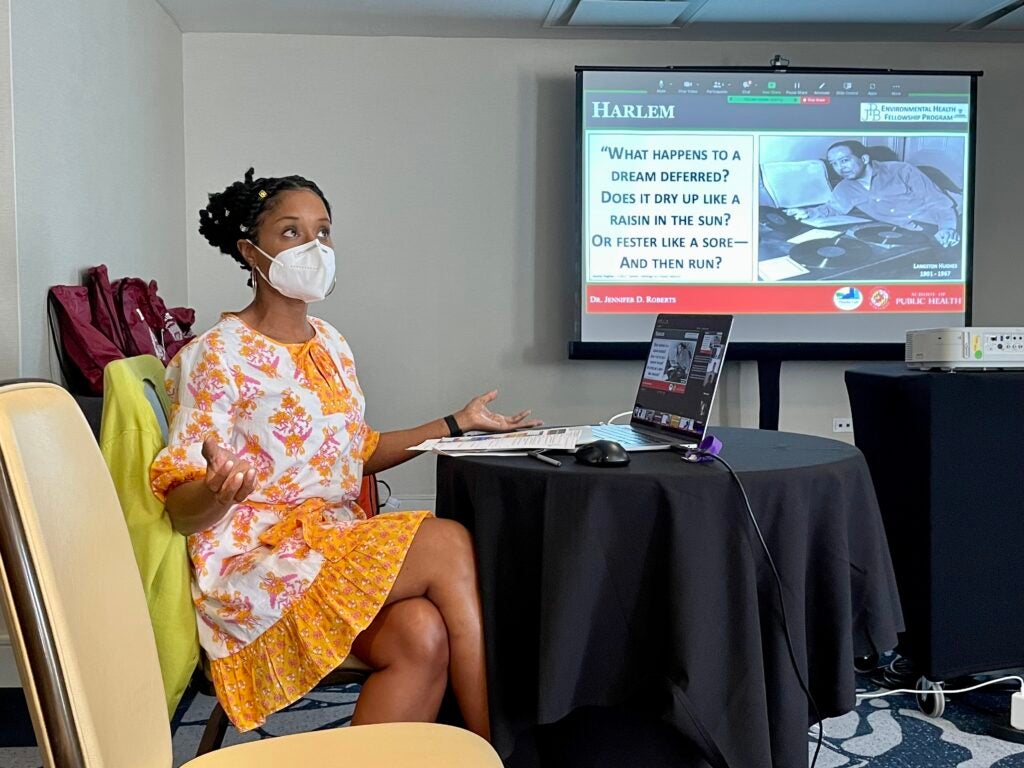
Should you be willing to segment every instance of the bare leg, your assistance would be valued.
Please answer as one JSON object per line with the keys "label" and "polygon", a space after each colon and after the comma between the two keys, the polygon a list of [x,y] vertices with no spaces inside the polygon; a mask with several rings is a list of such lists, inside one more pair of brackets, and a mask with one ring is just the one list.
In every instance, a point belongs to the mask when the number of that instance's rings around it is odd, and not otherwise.
{"label": "bare leg", "polygon": [[352,725],[386,722],[435,722],[446,687],[449,660],[447,630],[439,612],[430,601],[422,598],[412,598],[391,603],[383,608],[368,628],[358,635],[353,645],[353,654],[375,670],[363,686],[352,719]]}
{"label": "bare leg", "polygon": [[469,729],[486,739],[490,739],[490,727],[482,623],[475,559],[471,538],[464,527],[451,520],[428,518],[421,525],[414,539],[387,602],[423,596],[436,606],[446,624],[450,653],[450,674],[453,689],[463,717]]}

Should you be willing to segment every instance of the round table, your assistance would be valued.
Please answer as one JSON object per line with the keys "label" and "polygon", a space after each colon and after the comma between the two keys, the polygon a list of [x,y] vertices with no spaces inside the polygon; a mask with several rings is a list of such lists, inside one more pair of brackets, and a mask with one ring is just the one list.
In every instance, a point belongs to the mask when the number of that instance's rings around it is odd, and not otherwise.
{"label": "round table", "polygon": [[[788,657],[774,578],[733,478],[720,464],[689,464],[672,452],[635,453],[626,468],[598,468],[579,465],[567,454],[558,468],[527,457],[438,457],[437,513],[464,523],[474,535],[483,603],[494,744],[504,758],[513,755],[523,734],[539,725],[555,723],[581,707],[642,704],[683,733],[711,765],[749,768],[790,767],[806,763],[809,709]],[[719,427],[711,431],[723,441],[722,456],[737,470],[783,581],[788,621],[797,660],[824,718],[844,713],[855,706],[853,658],[893,648],[902,625],[899,601],[871,478],[857,448],[834,440],[780,432]]]}

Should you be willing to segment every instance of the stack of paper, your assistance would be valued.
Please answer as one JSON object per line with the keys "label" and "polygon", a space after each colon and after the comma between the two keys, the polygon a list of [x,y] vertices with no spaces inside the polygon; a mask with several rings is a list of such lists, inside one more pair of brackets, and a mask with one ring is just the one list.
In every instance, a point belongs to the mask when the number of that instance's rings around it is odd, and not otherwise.
{"label": "stack of paper", "polygon": [[788,256],[759,261],[758,268],[759,277],[763,281],[776,281],[810,273],[809,270]]}
{"label": "stack of paper", "polygon": [[521,431],[508,433],[488,434],[427,440],[410,449],[458,455],[485,453],[491,454],[512,452],[517,453],[534,450],[571,449],[575,447],[582,434],[581,428],[554,428],[548,429]]}
{"label": "stack of paper", "polygon": [[837,230],[823,229],[812,229],[791,238],[786,242],[793,244],[798,244],[806,241],[820,239],[832,239],[839,238],[843,233]]}

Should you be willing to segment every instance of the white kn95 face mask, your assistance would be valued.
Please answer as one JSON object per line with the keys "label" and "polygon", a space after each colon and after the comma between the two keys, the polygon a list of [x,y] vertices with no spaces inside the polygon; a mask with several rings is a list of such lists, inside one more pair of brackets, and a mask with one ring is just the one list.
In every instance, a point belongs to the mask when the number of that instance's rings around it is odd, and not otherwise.
{"label": "white kn95 face mask", "polygon": [[335,286],[336,263],[334,250],[317,239],[307,243],[283,250],[272,257],[249,240],[250,244],[271,260],[271,265],[266,275],[256,266],[252,267],[274,288],[284,296],[310,303],[322,300],[332,292]]}

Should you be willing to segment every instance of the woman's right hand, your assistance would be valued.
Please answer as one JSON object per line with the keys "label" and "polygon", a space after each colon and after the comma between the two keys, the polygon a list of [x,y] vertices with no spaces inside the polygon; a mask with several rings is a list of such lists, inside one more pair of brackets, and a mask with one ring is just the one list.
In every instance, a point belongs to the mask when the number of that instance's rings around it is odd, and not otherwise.
{"label": "woman's right hand", "polygon": [[220,505],[226,506],[243,501],[257,488],[256,470],[246,460],[241,458],[231,451],[219,445],[214,436],[209,436],[203,443],[202,454],[207,463],[204,485]]}

